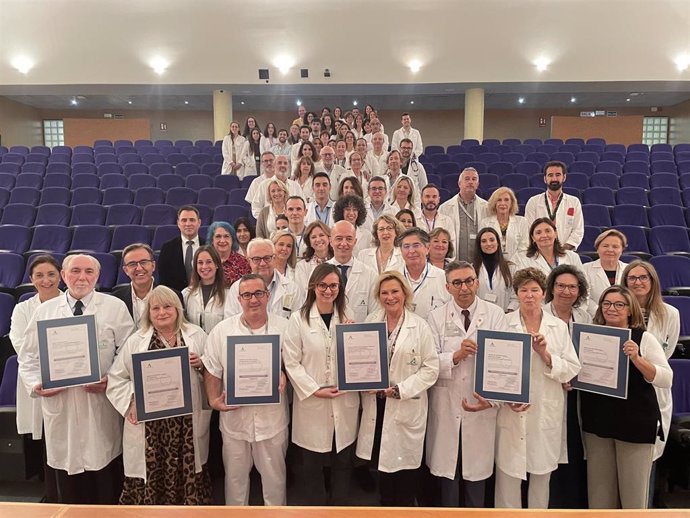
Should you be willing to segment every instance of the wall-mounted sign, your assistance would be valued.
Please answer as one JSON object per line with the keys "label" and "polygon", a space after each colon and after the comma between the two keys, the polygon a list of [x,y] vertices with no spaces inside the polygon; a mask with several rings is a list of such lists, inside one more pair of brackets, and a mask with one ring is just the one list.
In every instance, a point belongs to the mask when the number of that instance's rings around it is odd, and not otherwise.
{"label": "wall-mounted sign", "polygon": [[125,118],[124,114],[114,114],[114,119],[116,119],[120,120],[125,119]]}
{"label": "wall-mounted sign", "polygon": [[107,119],[112,119],[113,117],[112,113],[105,113],[104,112],[103,117]]}
{"label": "wall-mounted sign", "polygon": [[538,123],[539,127],[546,127],[547,123],[547,121],[546,117],[540,117]]}
{"label": "wall-mounted sign", "polygon": [[607,117],[617,117],[618,114],[617,111],[607,111],[606,114]]}
{"label": "wall-mounted sign", "polygon": [[167,131],[167,123],[163,122],[161,122],[160,125],[160,131]]}
{"label": "wall-mounted sign", "polygon": [[595,112],[593,111],[581,111],[580,113],[580,117],[595,117]]}

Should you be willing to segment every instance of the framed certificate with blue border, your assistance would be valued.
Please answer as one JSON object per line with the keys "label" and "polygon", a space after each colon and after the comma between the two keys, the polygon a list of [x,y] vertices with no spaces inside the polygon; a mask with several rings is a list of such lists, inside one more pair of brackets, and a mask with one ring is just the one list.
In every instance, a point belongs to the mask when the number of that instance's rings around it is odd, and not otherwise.
{"label": "framed certificate with blue border", "polygon": [[336,345],[338,390],[345,391],[383,390],[389,388],[389,372],[387,346],[387,331],[385,322],[370,322],[372,323],[348,324],[340,324],[336,326]]}
{"label": "framed certificate with blue border", "polygon": [[571,383],[572,387],[579,390],[620,398],[627,399],[629,364],[628,358],[623,351],[623,344],[631,338],[630,329],[578,323],[573,323],[572,336],[574,346],[581,364],[581,369],[578,375]]}
{"label": "framed certificate with blue border", "polygon": [[101,382],[101,376],[98,349],[98,338],[96,327],[95,315],[84,315],[55,319],[37,321],[39,356],[42,384],[43,389],[65,388]]}
{"label": "framed certificate with blue border", "polygon": [[532,335],[524,333],[517,333],[488,330],[477,330],[477,352],[475,364],[475,391],[485,399],[503,402],[525,404],[529,403]]}
{"label": "framed certificate with blue border", "polygon": [[226,404],[230,406],[263,405],[280,403],[280,394],[279,389],[281,369],[281,351],[279,335],[242,335],[242,336],[227,336],[226,395]]}
{"label": "framed certificate with blue border", "polygon": [[189,361],[189,349],[185,347],[176,347],[132,353],[132,372],[137,420],[143,422],[191,414],[193,410],[192,403],[191,380],[191,367]]}

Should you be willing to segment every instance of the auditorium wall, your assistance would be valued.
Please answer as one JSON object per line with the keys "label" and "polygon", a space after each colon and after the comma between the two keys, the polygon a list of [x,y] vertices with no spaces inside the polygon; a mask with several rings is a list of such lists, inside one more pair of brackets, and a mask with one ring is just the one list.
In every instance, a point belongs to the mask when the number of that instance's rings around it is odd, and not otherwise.
{"label": "auditorium wall", "polygon": [[19,145],[25,145],[30,146],[43,144],[42,119],[37,109],[30,106],[1,97],[0,98],[0,145],[6,146]]}

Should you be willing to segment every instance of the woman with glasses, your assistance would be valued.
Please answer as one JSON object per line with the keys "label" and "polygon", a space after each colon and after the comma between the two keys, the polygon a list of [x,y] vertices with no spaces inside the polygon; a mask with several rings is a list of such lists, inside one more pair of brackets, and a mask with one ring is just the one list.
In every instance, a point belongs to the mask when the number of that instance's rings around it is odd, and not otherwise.
{"label": "woman with glasses", "polygon": [[542,309],[547,278],[538,268],[528,268],[517,271],[513,277],[513,286],[519,302],[519,308],[506,316],[509,332],[530,334],[532,338],[530,380],[530,404],[507,403],[498,410],[496,448],[496,488],[495,505],[499,508],[522,508],[521,482],[529,477],[528,492],[528,507],[546,509],[549,502],[549,486],[551,474],[557,467],[561,457],[565,406],[565,395],[562,385],[576,376],[580,370],[580,364],[565,323]]}
{"label": "woman with glasses", "polygon": [[[625,342],[622,350],[629,360],[627,394],[626,400],[582,391],[580,392],[582,426],[587,454],[588,494],[590,509],[644,509],[648,506],[649,486],[655,442],[662,434],[660,409],[655,388],[670,389],[673,375],[661,345],[652,333],[646,331],[644,315],[636,297],[626,287],[615,285],[607,288],[602,294],[592,323],[631,330],[631,339]],[[625,270],[634,271],[633,275],[644,275],[631,265]]]}
{"label": "woman with glasses", "polygon": [[229,290],[225,284],[221,260],[215,249],[211,246],[200,246],[194,254],[192,274],[190,284],[182,293],[187,319],[208,333],[224,318],[224,313],[229,301]]}
{"label": "woman with glasses", "polygon": [[367,322],[385,322],[387,331],[387,346],[389,369],[389,388],[372,393],[362,393],[362,415],[357,444],[357,457],[375,462],[379,475],[380,504],[384,506],[413,506],[417,489],[417,470],[421,465],[427,421],[428,403],[427,391],[436,383],[439,373],[439,360],[432,332],[426,321],[414,313],[412,306],[412,290],[399,272],[387,271],[379,276],[375,289],[376,297],[381,308],[367,317]]}
{"label": "woman with glasses", "polygon": [[[671,357],[676,347],[680,333],[680,315],[678,309],[664,302],[661,292],[661,284],[656,270],[652,264],[647,262],[637,260],[627,265],[622,273],[622,285],[630,290],[640,305],[644,319],[647,332],[653,335],[661,345],[667,360]],[[662,388],[656,388],[657,397],[662,417],[664,436],[668,438],[672,413],[672,398],[670,389]],[[667,441],[656,440],[654,458],[655,462],[662,454]]]}
{"label": "woman with glasses", "polygon": [[283,276],[293,280],[295,276],[296,254],[296,245],[295,236],[285,229],[276,231],[272,236],[271,239],[275,247],[274,267]]}
{"label": "woman with glasses", "polygon": [[[563,387],[566,392],[566,441],[567,449],[562,450],[559,466],[551,478],[550,508],[587,508],[587,474],[578,413],[578,392],[572,389],[569,383],[564,383]],[[572,333],[572,324],[576,322],[587,324],[591,323],[591,317],[587,310],[588,294],[588,285],[584,273],[570,265],[560,265],[553,270],[547,279],[546,295],[544,311],[563,321]]]}
{"label": "woman with glasses", "polygon": [[589,305],[590,313],[594,314],[601,294],[605,289],[615,284],[620,284],[626,264],[619,260],[627,245],[627,237],[621,232],[614,229],[604,230],[596,239],[594,245],[599,258],[582,266],[590,288]]}
{"label": "woman with glasses", "polygon": [[[359,394],[355,392],[340,392],[337,388],[336,343],[336,328],[337,324],[353,322],[346,309],[346,299],[339,270],[335,265],[324,263],[315,268],[309,280],[307,297],[299,312],[294,312],[290,318],[286,335],[283,354],[285,368],[294,390],[292,432],[292,442],[299,447],[302,458],[300,481],[304,484],[303,492],[309,505],[349,505],[349,484],[359,416]],[[323,468],[330,463],[331,469],[330,498],[326,491]]]}
{"label": "woman with glasses", "polygon": [[389,270],[393,270],[402,271],[404,265],[400,250],[396,245],[396,240],[399,234],[404,230],[400,222],[390,215],[385,214],[374,220],[372,240],[373,247],[362,250],[356,257],[361,261],[379,273]]}
{"label": "woman with glasses", "polygon": [[507,260],[500,245],[501,241],[498,232],[494,227],[484,227],[477,234],[474,251],[473,265],[478,274],[479,282],[478,297],[488,302],[494,303],[507,312],[515,310],[518,304],[512,284],[512,278],[516,270],[515,266],[512,261]]}
{"label": "woman with glasses", "polygon": [[579,257],[574,251],[564,249],[557,236],[556,224],[547,217],[537,219],[530,225],[529,236],[529,245],[525,254],[518,253],[515,260],[518,269],[533,267],[542,271],[546,278],[553,269],[561,264],[570,264],[582,270],[583,269],[581,261]]}
{"label": "woman with glasses", "polygon": [[321,221],[317,220],[308,225],[304,233],[304,238],[306,246],[306,250],[302,259],[297,264],[295,270],[295,281],[301,286],[306,286],[313,271],[318,265],[327,262],[333,255],[333,251],[330,245],[330,227]]}
{"label": "woman with glasses", "polygon": [[239,245],[234,228],[228,222],[221,221],[211,223],[208,229],[206,238],[206,242],[211,244],[219,256],[222,267],[222,271],[226,286],[229,287],[243,275],[251,273],[251,268],[248,261],[245,257],[238,253]]}
{"label": "woman with glasses", "polygon": [[[206,399],[203,390],[203,364],[201,360],[207,337],[205,331],[185,320],[179,297],[169,288],[157,285],[147,299],[142,317],[142,326],[127,340],[118,353],[109,371],[106,395],[116,410],[125,418],[123,436],[123,456],[125,480],[119,504],[128,505],[212,505],[211,480],[206,466],[209,452],[209,423],[211,411],[205,408]],[[144,422],[138,422],[134,396],[132,355],[140,352],[181,347],[188,347],[192,402],[192,414]]]}

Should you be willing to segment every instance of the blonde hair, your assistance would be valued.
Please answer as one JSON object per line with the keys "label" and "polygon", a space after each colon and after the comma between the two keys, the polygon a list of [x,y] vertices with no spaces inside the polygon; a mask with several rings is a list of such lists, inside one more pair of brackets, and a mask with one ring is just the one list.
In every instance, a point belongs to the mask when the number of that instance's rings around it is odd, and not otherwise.
{"label": "blonde hair", "polygon": [[640,260],[635,260],[628,264],[622,273],[621,282],[622,286],[629,289],[627,278],[629,274],[634,268],[639,267],[643,268],[648,274],[650,278],[650,291],[643,306],[640,302],[640,306],[651,318],[652,314],[659,322],[662,327],[666,325],[667,314],[661,291],[661,283],[657,272],[654,266],[648,262]]}
{"label": "blonde hair", "polygon": [[141,316],[140,323],[142,331],[146,331],[153,326],[150,317],[150,307],[155,301],[162,304],[174,306],[177,312],[177,316],[175,324],[175,333],[185,328],[188,323],[184,315],[181,301],[176,293],[171,289],[163,285],[159,285],[154,288],[145,302],[145,306]]}
{"label": "blonde hair", "polygon": [[393,280],[398,282],[405,295],[405,309],[412,310],[413,293],[409,285],[405,280],[400,272],[392,270],[381,272],[376,282],[375,289],[375,296],[379,303],[381,302],[380,297],[380,292],[382,284],[385,282]]}
{"label": "blonde hair", "polygon": [[508,194],[511,200],[511,205],[509,211],[510,215],[516,215],[518,212],[518,202],[515,194],[512,189],[502,186],[495,190],[489,198],[487,207],[488,213],[492,215],[496,215],[496,205],[499,197],[504,194]]}
{"label": "blonde hair", "polygon": [[601,232],[594,242],[595,249],[597,249],[603,240],[608,237],[613,236],[619,238],[622,244],[622,248],[625,249],[627,246],[627,237],[623,233],[618,230],[614,229],[608,229]]}
{"label": "blonde hair", "polygon": [[267,181],[265,197],[267,203],[272,203],[270,194],[270,190],[273,185],[277,185],[283,191],[285,196],[283,203],[286,203],[288,198],[290,195],[289,191],[285,183],[279,179],[274,177]]}
{"label": "blonde hair", "polygon": [[274,245],[274,249],[278,241],[279,240],[284,237],[290,237],[292,240],[292,250],[288,258],[287,262],[288,266],[294,268],[296,263],[297,258],[296,243],[295,236],[288,230],[280,230],[275,232],[271,237],[271,240]]}
{"label": "blonde hair", "polygon": [[618,293],[626,299],[630,314],[628,320],[628,324],[630,328],[646,330],[642,309],[636,297],[630,291],[627,287],[619,285],[613,285],[608,288],[601,294],[596,312],[593,318],[593,323],[599,325],[606,325],[606,321],[603,315],[601,304],[609,293]]}
{"label": "blonde hair", "polygon": [[383,214],[376,219],[373,224],[372,229],[372,244],[376,247],[380,247],[380,242],[377,235],[378,230],[378,226],[381,221],[384,221],[389,224],[394,228],[395,236],[394,242],[396,241],[398,236],[405,230],[400,221],[391,215],[387,214]]}

